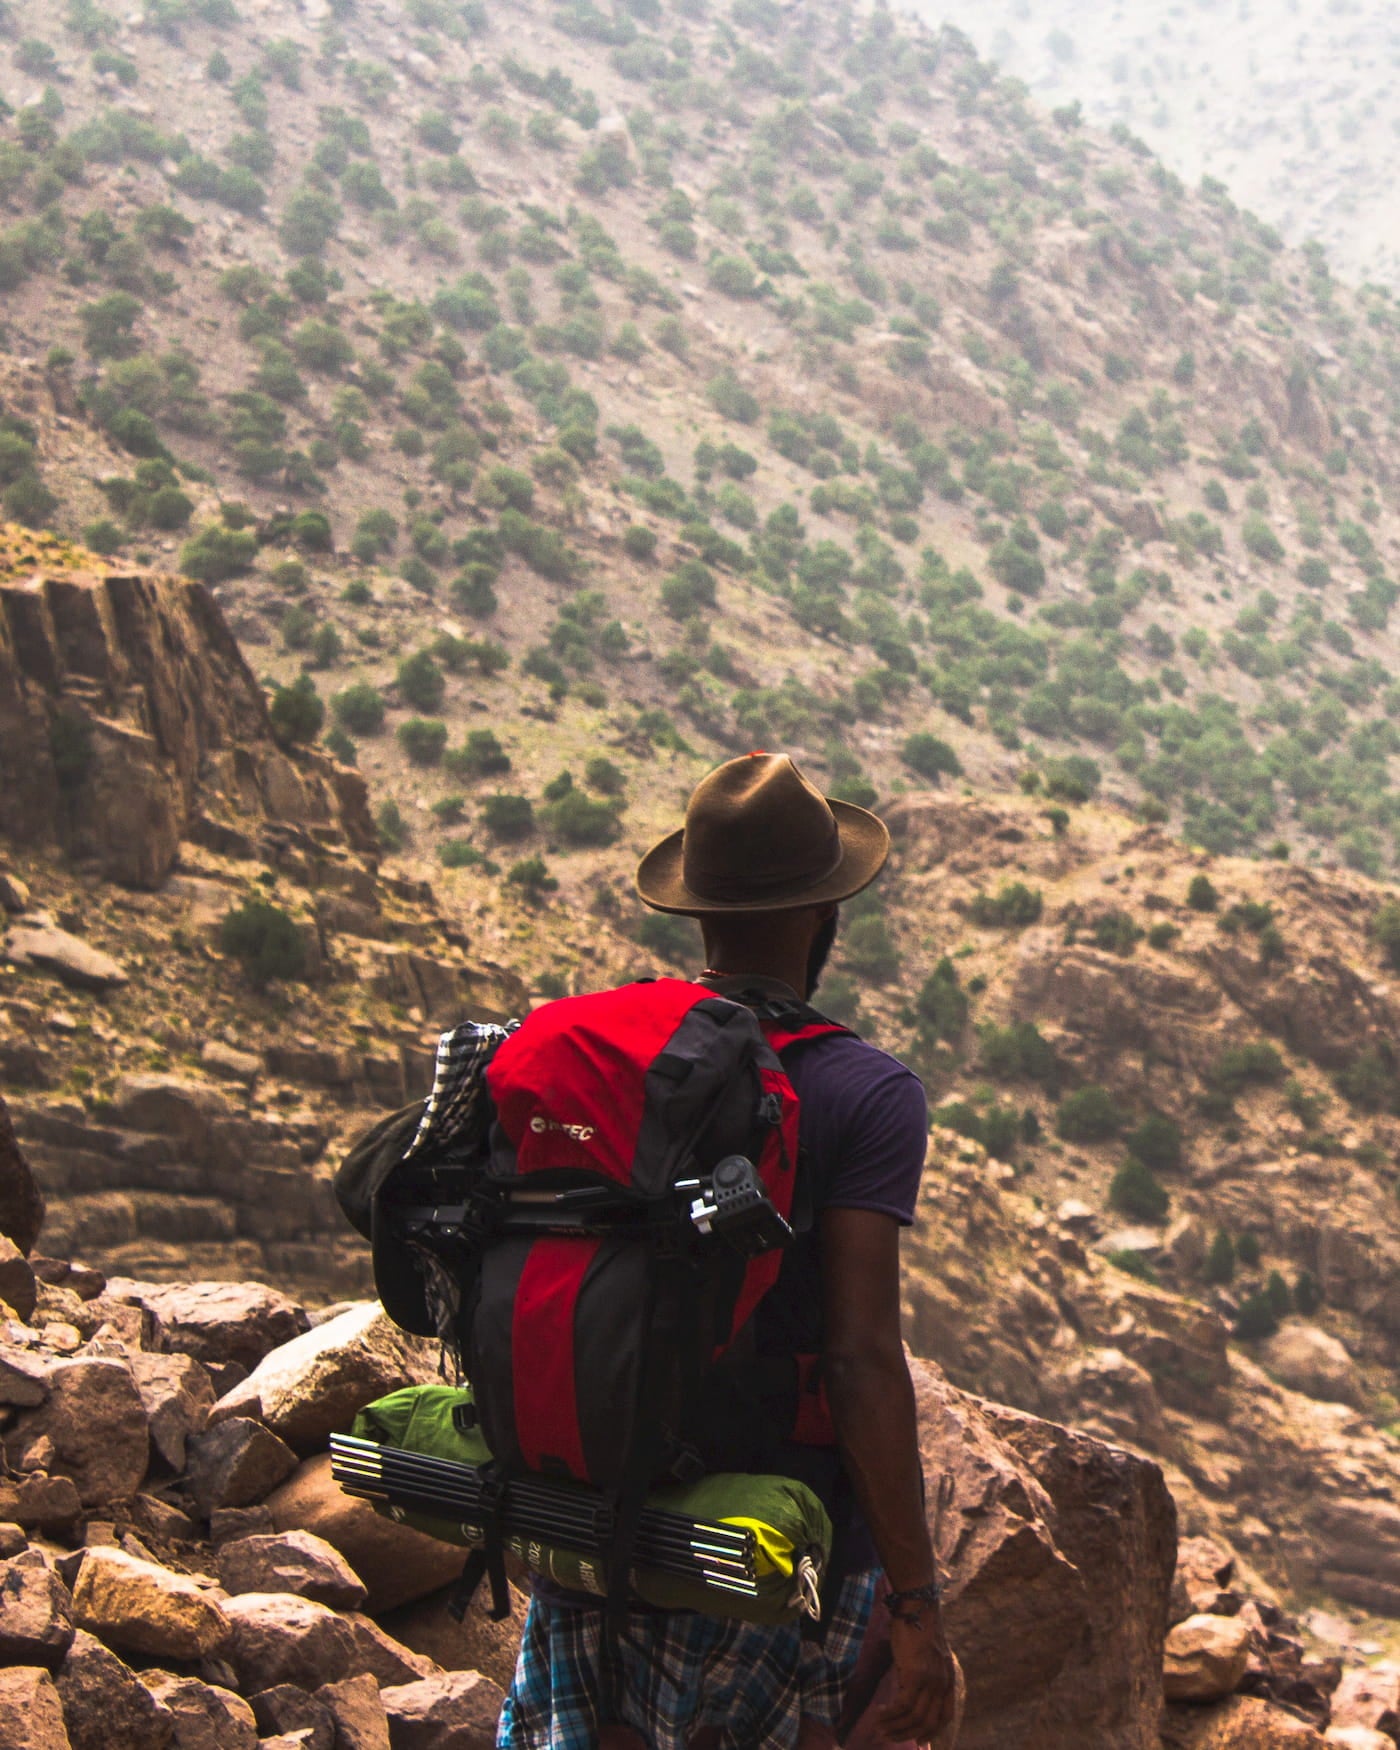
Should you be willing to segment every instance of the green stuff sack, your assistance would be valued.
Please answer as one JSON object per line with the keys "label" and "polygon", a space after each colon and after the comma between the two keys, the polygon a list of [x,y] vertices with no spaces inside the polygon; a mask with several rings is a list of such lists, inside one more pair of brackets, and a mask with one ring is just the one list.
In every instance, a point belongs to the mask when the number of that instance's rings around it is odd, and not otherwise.
{"label": "green stuff sack", "polygon": [[[718,1472],[694,1483],[655,1489],[647,1498],[648,1507],[709,1523],[724,1523],[753,1533],[756,1549],[757,1597],[739,1597],[670,1573],[636,1567],[629,1576],[635,1597],[648,1604],[771,1625],[793,1622],[804,1612],[815,1613],[816,1593],[830,1558],[832,1527],[822,1503],[806,1485],[789,1478]],[[470,1388],[423,1386],[405,1388],[371,1404],[358,1413],[352,1431],[356,1437],[475,1467],[488,1463],[491,1456],[478,1428],[459,1429],[453,1411],[472,1402]],[[565,1588],[602,1595],[604,1577],[595,1557],[520,1537],[508,1537],[505,1544],[532,1572]],[[377,1511],[435,1538],[469,1549],[483,1542],[479,1527],[375,1502]]]}

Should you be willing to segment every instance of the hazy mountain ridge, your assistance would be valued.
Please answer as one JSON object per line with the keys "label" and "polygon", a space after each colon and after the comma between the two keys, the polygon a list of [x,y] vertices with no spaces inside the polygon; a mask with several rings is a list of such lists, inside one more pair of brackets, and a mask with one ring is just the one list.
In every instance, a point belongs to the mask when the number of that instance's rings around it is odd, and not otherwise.
{"label": "hazy mountain ridge", "polygon": [[1225,183],[1234,197],[1273,221],[1294,245],[1317,239],[1346,277],[1395,285],[1400,274],[1394,168],[1400,147],[1390,94],[1400,46],[1393,10],[1380,3],[1291,0],[1289,5],[1140,4],[1087,9],[1075,0],[994,0],[986,6],[943,0],[919,10],[931,20],[959,25],[1005,71],[1025,81],[1036,100],[1055,106],[1079,102],[1092,123],[1129,128],[1192,183],[1207,175]]}

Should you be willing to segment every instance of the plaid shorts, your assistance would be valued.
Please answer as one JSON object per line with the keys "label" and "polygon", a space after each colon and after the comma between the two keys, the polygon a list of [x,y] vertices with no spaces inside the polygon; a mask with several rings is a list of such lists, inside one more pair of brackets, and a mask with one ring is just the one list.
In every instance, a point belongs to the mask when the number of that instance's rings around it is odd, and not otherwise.
{"label": "plaid shorts", "polygon": [[[802,1719],[835,1728],[876,1598],[877,1570],[849,1576],[842,1585],[822,1641],[803,1640],[800,1625],[765,1627],[684,1612],[632,1612],[618,1650],[622,1670],[617,1694],[620,1723],[632,1727],[653,1750],[684,1750],[691,1734],[707,1726],[721,1729],[720,1750],[793,1750]],[[497,1750],[592,1750],[596,1746],[602,1611],[535,1599],[529,1610],[514,1681],[501,1714]]]}

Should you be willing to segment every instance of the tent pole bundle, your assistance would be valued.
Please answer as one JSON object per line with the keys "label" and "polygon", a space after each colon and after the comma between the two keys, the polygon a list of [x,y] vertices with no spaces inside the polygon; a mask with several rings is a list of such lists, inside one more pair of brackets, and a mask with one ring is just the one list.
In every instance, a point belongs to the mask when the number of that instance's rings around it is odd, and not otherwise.
{"label": "tent pole bundle", "polygon": [[[493,1515],[494,1484],[476,1467],[342,1434],[331,1437],[332,1477],[347,1494],[481,1529]],[[635,1564],[743,1597],[757,1597],[756,1542],[752,1531],[721,1523],[708,1523],[659,1509],[644,1509],[634,1549]],[[606,1552],[608,1514],[601,1496],[583,1486],[532,1478],[510,1480],[504,1496],[503,1527],[506,1537],[555,1547],[602,1560]]]}

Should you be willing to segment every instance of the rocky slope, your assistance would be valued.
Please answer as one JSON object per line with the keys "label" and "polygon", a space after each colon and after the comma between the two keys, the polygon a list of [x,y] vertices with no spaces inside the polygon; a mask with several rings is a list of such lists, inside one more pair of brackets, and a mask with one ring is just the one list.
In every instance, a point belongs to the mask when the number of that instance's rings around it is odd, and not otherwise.
{"label": "rocky slope", "polygon": [[[185,1713],[223,1720],[220,1745],[315,1723],[354,1704],[376,1718],[378,1735],[345,1741],[433,1747],[488,1745],[500,1692],[470,1664],[507,1674],[511,1636],[473,1617],[464,1633],[443,1616],[439,1594],[462,1559],[344,1497],[327,1476],[326,1437],[377,1394],[436,1374],[429,1347],[404,1341],[372,1302],[309,1319],[287,1298],[252,1284],[148,1285],[40,1259],[32,1271],[12,1244],[4,1268],[4,1442],[12,1480],[0,1492],[7,1551],[0,1634],[0,1707],[47,1709],[55,1724],[36,1746],[192,1744]],[[1175,1533],[1173,1508],[1156,1467],[1080,1435],[972,1402],[921,1369],[921,1426],[940,1551],[950,1573],[950,1627],[970,1676],[965,1744],[992,1746],[1029,1731],[1043,1744],[1155,1749]],[[453,1651],[447,1674],[426,1653]]]}
{"label": "rocky slope", "polygon": [[1393,175],[1395,141],[1385,90],[1397,45],[1394,16],[1383,4],[1328,5],[1319,0],[1227,10],[1216,6],[1139,3],[1130,8],[1091,8],[1079,0],[1035,0],[1033,5],[938,0],[917,9],[932,21],[957,25],[990,58],[1050,107],[1077,104],[1092,123],[1130,129],[1190,183],[1210,175],[1298,244],[1318,239],[1347,277],[1395,285],[1400,276]]}

